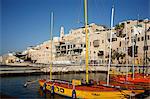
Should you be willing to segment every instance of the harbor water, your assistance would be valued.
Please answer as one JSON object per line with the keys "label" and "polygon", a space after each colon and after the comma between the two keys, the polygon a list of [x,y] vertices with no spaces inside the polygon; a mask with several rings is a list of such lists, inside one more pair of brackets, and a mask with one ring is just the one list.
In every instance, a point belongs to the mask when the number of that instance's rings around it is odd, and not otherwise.
{"label": "harbor water", "polygon": [[[44,98],[51,99],[66,99],[66,97],[63,97],[58,95],[54,95],[54,97],[51,97],[51,94],[48,92],[46,92],[46,93],[42,91],[39,85],[37,80],[40,79],[49,79],[49,75],[29,75],[31,74],[24,76],[13,76],[7,77],[9,76],[1,77],[0,80],[0,91],[1,97],[5,99],[5,98],[10,97],[10,98],[23,99],[46,99]],[[85,73],[80,73],[76,74],[78,73],[70,74],[63,74],[59,73],[61,74],[53,75],[53,79],[58,79],[70,81],[73,79],[77,79],[82,80],[80,79],[85,79]],[[106,74],[104,73],[90,73],[89,78],[92,79],[97,80],[101,80],[105,81],[106,79]],[[33,83],[28,85],[27,87],[24,87],[24,84],[28,81],[37,81]]]}

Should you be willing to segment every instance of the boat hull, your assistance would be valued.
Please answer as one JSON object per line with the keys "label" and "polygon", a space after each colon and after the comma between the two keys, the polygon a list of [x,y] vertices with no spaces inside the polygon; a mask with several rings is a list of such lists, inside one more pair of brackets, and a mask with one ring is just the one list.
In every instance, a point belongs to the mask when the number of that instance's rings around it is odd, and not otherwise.
{"label": "boat hull", "polygon": [[[82,98],[97,99],[101,98],[102,99],[114,98],[115,99],[122,99],[127,97],[132,94],[132,91],[130,90],[123,90],[125,91],[117,90],[115,88],[115,90],[112,88],[106,88],[106,91],[105,89],[102,89],[106,87],[101,87],[97,86],[93,87],[89,86],[76,86],[75,89],[76,93],[76,97],[78,98]],[[62,84],[56,83],[53,85],[53,83],[49,81],[47,83],[46,80],[39,80],[39,83],[41,87],[45,86],[43,85],[46,84],[46,90],[51,91],[52,87],[53,86],[54,86],[54,92],[57,94],[62,95],[68,97],[72,97],[73,86],[68,84],[69,85],[65,84]],[[137,93],[139,93],[138,90]],[[136,94],[135,92],[134,94]]]}

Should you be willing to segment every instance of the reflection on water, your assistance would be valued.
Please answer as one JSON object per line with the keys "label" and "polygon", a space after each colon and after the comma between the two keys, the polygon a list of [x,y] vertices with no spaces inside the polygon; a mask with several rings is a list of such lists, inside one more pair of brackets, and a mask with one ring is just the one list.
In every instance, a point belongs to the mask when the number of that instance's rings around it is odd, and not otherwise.
{"label": "reflection on water", "polygon": [[[22,86],[27,82],[25,81],[34,81],[38,79],[49,79],[49,75],[29,75],[27,76],[21,76],[5,77],[1,77],[0,82],[0,93],[2,93],[6,95],[15,97],[20,98],[30,98],[34,99],[32,98],[36,99],[34,98],[38,99],[40,98],[44,99],[42,98],[50,99],[54,98],[55,99],[67,99],[63,97],[58,95],[54,95],[54,96],[53,98],[49,92],[44,93],[40,88],[38,82],[37,82],[30,84],[26,87]],[[71,81],[73,79],[83,79],[81,78],[85,79],[85,73],[76,74],[76,73],[74,74],[67,74],[53,75],[53,79],[58,79]],[[90,72],[89,79],[100,80],[104,80],[105,82],[106,78],[106,74],[102,73],[91,73]]]}

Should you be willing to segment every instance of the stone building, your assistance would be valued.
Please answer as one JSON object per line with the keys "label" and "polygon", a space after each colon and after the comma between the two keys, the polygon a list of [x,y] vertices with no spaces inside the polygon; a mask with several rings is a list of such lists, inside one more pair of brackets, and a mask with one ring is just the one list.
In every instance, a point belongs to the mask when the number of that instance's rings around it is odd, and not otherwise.
{"label": "stone building", "polygon": [[[115,32],[116,37],[112,39],[116,40],[112,42],[112,49],[114,53],[112,53],[113,55],[116,51],[117,52],[120,54],[120,58],[116,58],[117,61],[119,59],[119,62],[115,61],[114,64],[126,64],[126,63],[130,64],[130,65],[134,63],[134,64],[138,65],[142,65],[145,63],[142,61],[146,60],[146,58],[144,60],[144,52],[146,57],[146,54],[147,56],[147,64],[150,56],[150,52],[149,48],[150,44],[150,37],[149,39],[150,33],[150,21],[148,20],[129,20],[127,21],[126,21],[119,23],[120,28],[118,28],[118,30],[116,25]],[[132,56],[133,49],[134,48],[135,55],[134,60]],[[144,50],[144,47],[145,45],[147,50]],[[133,45],[134,43],[136,47],[132,47]],[[136,40],[133,40],[134,39]],[[134,61],[136,62],[133,62]]]}
{"label": "stone building", "polygon": [[[135,62],[134,63],[139,65],[150,64],[150,47],[150,21],[148,20],[126,20],[128,21],[121,22],[113,28],[112,33],[112,50],[112,64],[116,65],[117,64],[133,64],[132,49],[134,48],[136,53],[134,58]],[[54,37],[53,40],[53,51],[52,56],[53,62],[63,61],[65,63],[69,62],[74,63],[84,63],[85,59],[86,44],[85,43],[85,29],[86,28],[82,27],[75,29],[71,29],[68,34],[64,32],[64,29],[65,28],[61,27],[60,32],[60,37]],[[101,25],[97,25],[93,23],[89,24],[88,28],[89,46],[88,45],[89,51],[89,63],[92,64],[97,64],[104,65],[108,64],[109,53],[110,49],[109,50],[110,42],[110,35],[111,29],[105,27],[105,26]],[[28,49],[28,57],[30,57],[33,62],[38,63],[43,63],[47,64],[51,62],[51,41],[46,41],[41,44],[36,46],[37,47],[32,47]],[[133,35],[134,33],[135,42],[134,42],[137,47],[133,47],[132,48],[133,42]]]}
{"label": "stone building", "polygon": [[[37,47],[32,47],[28,48],[28,58],[31,58],[32,62],[35,63],[39,63],[50,64],[51,60],[50,61],[51,57],[51,41],[45,41],[47,42],[43,42],[42,44],[35,46]],[[54,53],[52,56],[54,60]],[[55,49],[53,44],[52,48],[53,46],[53,49]]]}
{"label": "stone building", "polygon": [[[65,35],[64,34],[63,40],[62,38],[60,42],[57,46],[56,44],[56,58],[57,60],[61,60],[65,61],[66,60],[77,63],[80,63],[85,61],[85,50],[86,52],[85,46],[86,48],[85,39],[85,28],[83,27],[76,29],[73,30],[73,29],[69,31],[69,34]],[[91,25],[90,23],[88,28],[89,36],[89,60],[90,58],[89,63],[90,61],[99,60],[99,58],[103,58],[98,54],[100,53],[104,53],[105,43],[106,45],[105,41],[106,35],[105,33],[100,33],[100,30],[105,30],[106,27],[105,26],[97,25],[93,23]],[[104,39],[100,40],[102,36],[102,38]],[[101,42],[100,44],[98,43]],[[94,48],[93,46],[94,43]],[[95,55],[96,53],[96,57]],[[97,43],[99,44],[96,44]]]}

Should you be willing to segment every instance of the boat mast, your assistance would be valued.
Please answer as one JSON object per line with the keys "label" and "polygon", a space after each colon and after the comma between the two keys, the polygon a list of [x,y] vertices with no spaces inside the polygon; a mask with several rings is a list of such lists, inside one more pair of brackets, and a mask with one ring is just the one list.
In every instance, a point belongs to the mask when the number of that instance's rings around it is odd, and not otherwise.
{"label": "boat mast", "polygon": [[125,54],[126,52],[125,56],[126,54],[125,60],[126,58],[126,80],[128,80],[128,55],[127,57],[128,50],[128,46],[127,39],[128,35],[127,28],[127,23],[125,26],[125,31],[126,35],[125,40],[125,47],[126,51]]}
{"label": "boat mast", "polygon": [[[145,25],[145,29],[144,40],[144,65],[142,66],[144,66],[146,70],[145,69],[145,74],[148,75],[148,66],[147,57],[148,59],[147,52],[148,48],[147,43],[147,25],[149,21],[150,20],[146,19],[144,21]],[[144,74],[144,73],[143,72],[143,74]]]}
{"label": "boat mast", "polygon": [[111,55],[112,41],[112,32],[114,19],[114,3],[112,7],[111,20],[111,26],[110,39],[110,45],[109,58],[109,62],[107,70],[108,74],[107,72],[107,87],[109,84],[109,74],[111,62]]}
{"label": "boat mast", "polygon": [[50,80],[52,80],[52,66],[53,62],[52,64],[53,57],[52,59],[53,56],[52,53],[52,49],[53,39],[52,35],[53,31],[53,12],[51,12],[51,29],[50,33],[51,41],[51,57],[50,70]]}
{"label": "boat mast", "polygon": [[134,52],[135,42],[135,38],[134,34],[136,33],[134,33],[135,31],[134,29],[134,32],[132,32],[132,79],[134,79],[134,70],[135,72],[134,68],[135,62],[135,57],[133,56],[135,56]]}
{"label": "boat mast", "polygon": [[90,82],[89,81],[88,78],[89,80],[88,73],[88,55],[89,57],[88,52],[88,22],[87,9],[87,0],[84,0],[84,22],[85,20],[84,24],[85,22],[85,26],[86,40],[86,57],[85,55],[86,59],[86,83]]}

